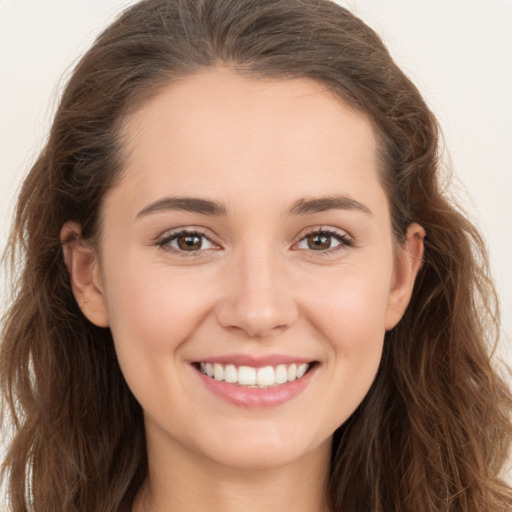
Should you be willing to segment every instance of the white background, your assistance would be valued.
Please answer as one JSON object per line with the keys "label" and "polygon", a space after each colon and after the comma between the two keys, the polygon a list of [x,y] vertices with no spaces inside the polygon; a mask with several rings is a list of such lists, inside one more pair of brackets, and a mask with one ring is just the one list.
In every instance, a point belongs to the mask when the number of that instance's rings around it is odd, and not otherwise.
{"label": "white background", "polygon": [[[341,3],[351,8],[381,35],[399,64],[418,86],[441,123],[454,172],[454,190],[484,234],[489,246],[493,270],[502,304],[503,344],[509,346],[500,353],[511,363],[510,339],[512,332],[512,22],[512,0],[351,0]],[[123,7],[134,2],[125,0],[0,0],[0,250],[4,248],[17,188],[43,144],[64,80],[79,56]],[[5,309],[6,301],[0,297],[0,311]]]}

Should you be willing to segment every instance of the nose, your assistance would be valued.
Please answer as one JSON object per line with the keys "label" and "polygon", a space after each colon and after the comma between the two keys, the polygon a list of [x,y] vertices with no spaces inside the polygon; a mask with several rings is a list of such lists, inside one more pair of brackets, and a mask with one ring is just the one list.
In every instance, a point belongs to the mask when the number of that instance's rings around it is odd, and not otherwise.
{"label": "nose", "polygon": [[293,287],[283,262],[278,262],[279,258],[271,254],[250,255],[240,256],[226,271],[225,287],[222,296],[217,305],[216,314],[218,322],[225,328],[241,332],[246,336],[256,339],[262,339],[273,333],[284,330],[294,324],[298,317],[298,309],[293,294]]}

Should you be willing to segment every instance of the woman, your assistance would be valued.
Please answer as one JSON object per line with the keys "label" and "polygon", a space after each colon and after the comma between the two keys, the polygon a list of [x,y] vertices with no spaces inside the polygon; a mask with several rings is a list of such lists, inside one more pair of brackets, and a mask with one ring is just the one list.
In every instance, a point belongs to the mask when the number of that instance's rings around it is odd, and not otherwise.
{"label": "woman", "polygon": [[142,511],[173,510],[458,511],[507,510],[512,493],[500,478],[510,440],[511,393],[491,366],[487,336],[494,325],[493,287],[487,276],[483,243],[472,225],[445,199],[437,181],[438,132],[436,122],[414,86],[396,66],[376,35],[352,14],[328,0],[146,0],[127,10],[96,42],[77,67],[65,91],[47,145],[28,176],[20,196],[9,251],[24,262],[16,297],[5,323],[0,357],[3,388],[16,430],[4,464],[13,510]]}

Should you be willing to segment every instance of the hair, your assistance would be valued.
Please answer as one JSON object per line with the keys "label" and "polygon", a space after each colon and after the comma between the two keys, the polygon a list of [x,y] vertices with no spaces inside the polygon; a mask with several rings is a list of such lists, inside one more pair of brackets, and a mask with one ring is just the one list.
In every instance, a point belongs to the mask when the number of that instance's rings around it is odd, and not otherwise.
{"label": "hair", "polygon": [[148,474],[142,409],[128,389],[118,364],[110,331],[93,325],[82,314],[74,298],[62,253],[61,228],[68,220],[80,224],[83,240],[95,240],[101,228],[102,199],[123,172],[122,119],[175,80],[221,64],[249,77],[276,79],[308,78],[325,85],[343,101],[367,117],[375,129],[380,145],[381,179],[389,200],[394,237],[402,241],[410,222],[420,223],[427,231],[424,259],[408,309],[400,323],[386,334],[381,365],[369,393],[351,417],[335,432],[328,489],[332,511],[355,512],[456,512],[502,512],[512,507],[512,492],[502,478],[512,434],[510,390],[491,364],[491,352],[498,335],[496,296],[489,275],[484,243],[475,228],[447,197],[440,177],[438,124],[414,85],[400,70],[377,35],[351,12],[328,0],[145,0],[127,9],[98,39],[77,65],[65,89],[46,144],[23,184],[5,259],[17,273],[12,304],[5,317],[0,352],[1,387],[4,394],[4,428],[13,430],[2,472],[7,483],[12,511],[89,511],[108,512],[128,510]]}

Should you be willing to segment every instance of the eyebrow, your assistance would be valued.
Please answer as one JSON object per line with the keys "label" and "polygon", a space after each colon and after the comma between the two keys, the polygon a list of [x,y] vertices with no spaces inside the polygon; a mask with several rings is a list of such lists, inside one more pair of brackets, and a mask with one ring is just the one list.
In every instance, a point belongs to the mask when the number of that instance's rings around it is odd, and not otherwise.
{"label": "eyebrow", "polygon": [[347,196],[330,196],[311,199],[301,199],[295,202],[290,211],[291,214],[298,215],[302,215],[338,209],[345,210],[357,210],[369,215],[372,215],[371,210],[363,204]]}
{"label": "eyebrow", "polygon": [[[157,212],[179,210],[211,216],[222,216],[227,215],[227,209],[223,204],[213,201],[199,198],[189,197],[166,197],[152,203],[146,207],[137,214],[137,219]],[[293,215],[304,215],[337,209],[362,211],[366,214],[372,215],[371,210],[361,203],[347,196],[330,196],[321,198],[307,199],[301,199],[295,202],[289,211]]]}
{"label": "eyebrow", "polygon": [[179,210],[211,216],[221,216],[227,214],[227,210],[222,204],[209,200],[191,197],[165,197],[147,206],[137,214],[137,218],[140,218],[156,212],[165,211]]}

